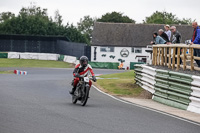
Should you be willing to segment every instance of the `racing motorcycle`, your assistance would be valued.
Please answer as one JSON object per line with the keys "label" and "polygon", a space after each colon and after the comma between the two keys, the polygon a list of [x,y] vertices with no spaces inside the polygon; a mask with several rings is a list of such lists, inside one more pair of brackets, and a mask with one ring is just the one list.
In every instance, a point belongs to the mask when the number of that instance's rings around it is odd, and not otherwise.
{"label": "racing motorcycle", "polygon": [[90,86],[89,85],[89,80],[93,78],[85,77],[82,75],[80,75],[79,78],[79,82],[76,87],[76,89],[74,93],[74,95],[72,95],[72,103],[75,104],[78,102],[76,101],[80,101],[81,105],[84,106],[85,106],[89,97]]}

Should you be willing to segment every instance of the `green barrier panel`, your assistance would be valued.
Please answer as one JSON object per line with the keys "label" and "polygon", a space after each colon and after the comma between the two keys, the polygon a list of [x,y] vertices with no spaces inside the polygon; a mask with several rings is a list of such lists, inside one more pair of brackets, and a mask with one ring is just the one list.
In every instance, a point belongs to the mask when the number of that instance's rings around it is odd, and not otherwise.
{"label": "green barrier panel", "polygon": [[183,90],[183,89],[186,90],[192,90],[190,85],[187,85],[174,82],[169,81],[168,83],[170,86],[174,86]]}
{"label": "green barrier panel", "polygon": [[167,105],[181,109],[186,110],[187,110],[187,107],[189,106],[176,102],[163,98],[156,96],[155,97],[154,95],[153,100]]}
{"label": "green barrier panel", "polygon": [[130,62],[130,69],[135,69],[137,63],[138,64],[144,64],[146,63],[138,62]]}
{"label": "green barrier panel", "polygon": [[170,72],[166,70],[156,69],[157,74],[158,73],[162,73],[168,75],[169,73]]}
{"label": "green barrier panel", "polygon": [[186,79],[175,76],[171,77],[169,77],[169,80],[180,82],[188,84],[192,84],[190,83],[194,80],[190,79]]}
{"label": "green barrier panel", "polygon": [[184,94],[190,96],[192,92],[192,90],[183,90],[183,89],[178,87],[170,86],[168,89],[172,91],[173,91]]}
{"label": "green barrier panel", "polygon": [[161,83],[168,84],[168,81],[167,80],[157,79],[156,77],[155,81]]}
{"label": "green barrier panel", "polygon": [[64,55],[60,55],[60,58],[59,56],[58,61],[63,61],[64,59]]}
{"label": "green barrier panel", "polygon": [[118,69],[119,63],[103,62],[89,62],[89,63],[93,68],[97,68],[108,69]]}
{"label": "green barrier panel", "polygon": [[157,96],[167,99],[168,97],[168,95],[164,93],[157,91],[153,94],[156,96]]}
{"label": "green barrier panel", "polygon": [[170,75],[169,80],[171,80],[183,83],[190,84],[191,84],[192,80],[193,82],[192,75],[175,72],[171,71],[170,70],[169,75]]}
{"label": "green barrier panel", "polygon": [[180,76],[178,77],[183,77],[187,78],[192,79],[192,75],[182,73],[171,71],[168,73],[171,75]]}
{"label": "green barrier panel", "polygon": [[190,102],[192,102],[188,99],[183,98],[172,95],[169,95],[167,99],[178,102],[179,103],[186,104],[184,105],[189,105]]}
{"label": "green barrier panel", "polygon": [[159,74],[161,73],[156,73],[155,77],[158,78],[168,80],[169,76],[170,75]]}
{"label": "green barrier panel", "polygon": [[156,86],[155,90],[157,91],[153,94],[159,96],[159,97],[163,97],[163,98],[178,102],[186,105],[190,105],[188,104],[192,101],[189,100],[189,96],[181,94],[174,92],[169,91],[161,89],[162,88],[157,88]]}
{"label": "green barrier panel", "polygon": [[154,86],[160,88],[166,89],[166,91],[169,87],[169,85],[161,83],[157,83],[157,81]]}
{"label": "green barrier panel", "polygon": [[8,58],[8,53],[0,53],[0,58]]}

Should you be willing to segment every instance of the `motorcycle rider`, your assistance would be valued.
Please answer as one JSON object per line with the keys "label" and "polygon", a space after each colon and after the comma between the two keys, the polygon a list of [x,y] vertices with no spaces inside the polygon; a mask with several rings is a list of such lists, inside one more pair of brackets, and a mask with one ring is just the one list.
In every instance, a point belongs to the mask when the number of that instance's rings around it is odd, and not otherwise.
{"label": "motorcycle rider", "polygon": [[[74,70],[73,73],[74,77],[75,77],[73,81],[73,87],[71,91],[69,93],[73,95],[76,89],[76,87],[79,81],[79,76],[82,75],[85,77],[87,76],[89,72],[90,72],[92,76],[92,80],[95,82],[96,82],[96,78],[92,68],[90,64],[88,64],[88,58],[85,56],[81,56],[80,59],[80,63],[76,65]],[[92,83],[93,82],[89,81],[89,85],[91,88]]]}

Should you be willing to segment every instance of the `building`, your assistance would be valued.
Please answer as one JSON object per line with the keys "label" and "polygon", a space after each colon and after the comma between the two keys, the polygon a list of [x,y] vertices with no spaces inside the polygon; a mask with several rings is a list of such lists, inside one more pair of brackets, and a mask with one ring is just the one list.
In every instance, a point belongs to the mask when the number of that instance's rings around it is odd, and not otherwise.
{"label": "building", "polygon": [[[150,41],[154,40],[153,39],[153,33],[158,31],[160,29],[164,29],[164,25],[152,24],[142,24],[120,23],[106,23],[96,22],[94,26],[94,30],[92,35],[91,56],[91,61],[94,62],[119,62],[124,61],[125,66],[130,66],[130,62],[144,62],[146,63],[148,59],[152,58],[151,57],[150,53],[147,53],[146,50],[151,49]],[[185,25],[179,25],[177,26],[176,26],[178,31],[182,34],[182,42],[191,38],[193,30],[191,26]]]}

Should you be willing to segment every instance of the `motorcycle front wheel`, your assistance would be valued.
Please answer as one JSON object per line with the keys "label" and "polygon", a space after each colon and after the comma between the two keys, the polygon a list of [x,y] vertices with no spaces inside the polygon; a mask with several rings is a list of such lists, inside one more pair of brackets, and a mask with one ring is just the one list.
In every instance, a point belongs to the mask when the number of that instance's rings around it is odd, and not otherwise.
{"label": "motorcycle front wheel", "polygon": [[77,103],[77,99],[76,96],[72,96],[72,103],[75,104]]}
{"label": "motorcycle front wheel", "polygon": [[89,88],[90,90],[89,86],[86,86],[85,90],[85,94],[83,98],[82,96],[81,105],[84,106],[85,106],[87,102],[89,95]]}
{"label": "motorcycle front wheel", "polygon": [[78,99],[77,98],[77,92],[78,94],[77,89],[74,93],[74,95],[72,95],[72,103],[75,104],[76,104]]}

